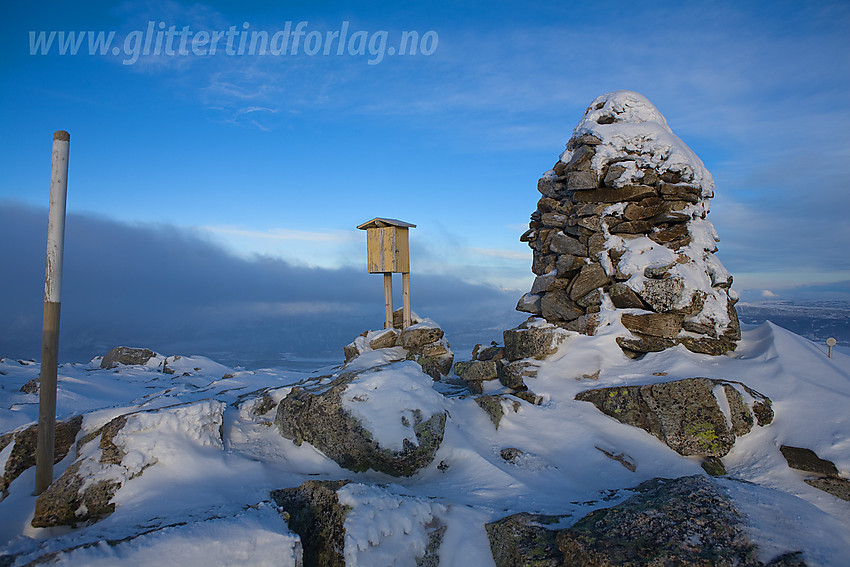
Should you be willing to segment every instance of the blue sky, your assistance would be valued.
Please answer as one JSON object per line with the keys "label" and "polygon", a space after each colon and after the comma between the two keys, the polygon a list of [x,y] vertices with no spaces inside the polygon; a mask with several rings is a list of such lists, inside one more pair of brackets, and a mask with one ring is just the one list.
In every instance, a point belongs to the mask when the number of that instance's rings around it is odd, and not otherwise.
{"label": "blue sky", "polygon": [[[663,112],[672,128],[703,160],[718,185],[710,216],[721,237],[719,257],[736,278],[736,289],[755,298],[767,290],[779,296],[799,286],[840,285],[850,279],[847,177],[850,171],[850,7],[846,2],[658,2],[637,8],[630,2],[558,3],[548,2],[414,3],[102,1],[71,3],[10,1],[2,8],[6,33],[0,35],[0,60],[4,73],[0,151],[0,208],[47,207],[51,132],[61,128],[71,132],[68,210],[79,218],[186,236],[216,245],[250,263],[260,254],[300,268],[365,270],[365,236],[353,227],[375,216],[396,217],[419,225],[411,234],[413,273],[518,292],[531,285],[531,251],[518,240],[537,204],[537,178],[554,164],[588,103],[599,94],[625,88],[643,93]],[[113,46],[120,48],[150,25],[202,31],[277,31],[306,21],[299,54],[269,55],[142,55],[131,65],[127,53],[88,56],[85,44],[78,55],[30,54],[29,32],[115,31]],[[376,55],[304,53],[306,33],[340,31],[345,22],[377,45],[385,31],[387,48],[397,46],[404,30],[437,38],[428,55]],[[7,266],[19,248],[8,247]],[[99,261],[80,249],[84,261]]]}

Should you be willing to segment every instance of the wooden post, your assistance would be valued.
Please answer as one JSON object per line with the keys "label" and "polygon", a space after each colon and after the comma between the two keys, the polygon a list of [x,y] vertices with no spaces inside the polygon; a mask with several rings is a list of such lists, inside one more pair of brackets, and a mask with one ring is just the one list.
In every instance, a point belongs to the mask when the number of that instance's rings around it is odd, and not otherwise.
{"label": "wooden post", "polygon": [[384,277],[385,312],[385,319],[384,328],[393,328],[393,307],[392,284],[392,272],[385,272]]}
{"label": "wooden post", "polygon": [[50,195],[43,320],[42,352],[40,374],[40,390],[39,419],[37,429],[36,472],[35,493],[40,494],[52,483],[54,459],[57,387],[57,376],[62,267],[63,259],[66,199],[70,136],[68,131],[55,131],[53,139]]}
{"label": "wooden post", "polygon": [[410,288],[410,273],[407,272],[402,273],[403,289],[403,328],[408,328],[411,324]]}

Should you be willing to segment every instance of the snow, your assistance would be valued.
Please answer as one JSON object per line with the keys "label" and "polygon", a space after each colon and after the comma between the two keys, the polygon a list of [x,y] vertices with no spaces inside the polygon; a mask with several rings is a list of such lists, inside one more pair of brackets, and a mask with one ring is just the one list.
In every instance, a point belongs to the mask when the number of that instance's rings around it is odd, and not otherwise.
{"label": "snow", "polygon": [[[556,354],[539,363],[538,377],[525,380],[542,405],[505,400],[498,430],[471,397],[438,394],[445,384],[432,382],[413,362],[400,360],[396,348],[366,352],[346,368],[320,368],[311,373],[272,369],[252,371],[225,367],[202,357],[169,358],[168,367],[181,369],[170,376],[154,365],[101,370],[98,363],[64,364],[59,368],[59,419],[85,413],[81,438],[118,415],[133,414],[114,441],[129,453],[118,472],[98,464],[91,474],[119,474],[123,484],[115,494],[116,512],[99,522],[68,528],[32,529],[34,468],[14,480],[0,506],[0,553],[13,565],[23,565],[51,552],[59,565],[151,564],[216,565],[225,564],[296,565],[300,541],[286,525],[270,497],[270,490],[297,486],[307,480],[351,479],[338,494],[351,509],[346,521],[345,556],[349,565],[416,565],[433,530],[446,527],[439,553],[441,566],[493,565],[484,524],[520,511],[563,516],[562,525],[570,525],[593,510],[617,504],[632,495],[629,489],[650,478],[703,474],[698,459],[682,457],[647,432],[615,421],[574,395],[590,388],[661,382],[697,376],[739,381],[772,399],[775,421],[740,438],[723,461],[729,474],[718,484],[735,500],[765,561],[783,552],[802,549],[809,565],[843,565],[850,554],[850,504],[805,484],[803,474],[788,468],[778,448],[783,444],[806,447],[834,462],[844,478],[850,477],[850,356],[838,349],[829,360],[821,347],[770,323],[744,329],[740,345],[731,355],[716,357],[692,353],[680,346],[633,361],[625,357],[613,339],[624,330],[614,311],[603,309],[604,320],[596,337],[568,333]],[[257,399],[264,393],[278,401],[304,379],[375,367],[344,393],[346,407],[380,434],[379,443],[390,448],[415,439],[410,428],[413,406],[423,410],[422,419],[444,410],[448,415],[444,439],[433,463],[412,477],[395,478],[373,471],[355,473],[341,468],[307,443],[298,446],[280,436],[273,424],[274,411],[256,416]],[[0,360],[0,433],[35,423],[39,395],[20,393],[20,386],[38,375],[39,364]],[[625,455],[637,465],[634,473],[602,452]],[[94,441],[83,446],[81,458],[97,459],[100,444]],[[57,478],[76,459],[74,451],[55,467]],[[523,451],[510,463],[499,455],[506,447]],[[714,392],[725,411],[725,391]],[[747,404],[753,400],[739,388]]]}
{"label": "snow", "polygon": [[339,503],[352,508],[345,520],[345,561],[347,566],[383,566],[416,567],[416,558],[424,557],[429,540],[427,527],[438,523],[434,514],[445,514],[445,506],[425,498],[404,496],[398,493],[401,487],[392,485],[385,487],[351,483],[338,490]]}
{"label": "snow", "polygon": [[[425,422],[434,415],[445,411],[446,399],[433,388],[433,380],[421,371],[421,367],[413,361],[404,361],[387,368],[379,367],[376,371],[364,373],[346,389],[342,397],[342,405],[367,428],[381,447],[394,451],[401,451],[406,441],[418,447],[418,442],[413,428],[420,421]],[[421,412],[418,418],[414,414],[414,410]]]}
{"label": "snow", "polygon": [[[698,156],[671,130],[662,114],[642,95],[633,91],[621,90],[597,97],[590,105],[574,130],[572,136],[593,135],[603,141],[597,147],[591,163],[598,173],[602,173],[602,164],[621,160],[628,170],[614,183],[618,187],[630,183],[639,183],[642,175],[638,168],[650,166],[660,172],[671,171],[681,173],[683,181],[701,186],[703,196],[713,195],[714,184],[713,179]],[[568,163],[573,155],[573,151],[568,149],[560,156],[561,162]],[[615,120],[610,123],[598,123],[604,117]]]}

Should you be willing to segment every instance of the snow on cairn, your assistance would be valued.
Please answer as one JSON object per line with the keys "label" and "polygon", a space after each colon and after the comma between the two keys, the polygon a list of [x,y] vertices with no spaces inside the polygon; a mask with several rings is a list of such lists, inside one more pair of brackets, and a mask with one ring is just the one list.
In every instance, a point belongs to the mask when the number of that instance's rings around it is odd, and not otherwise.
{"label": "snow on cairn", "polygon": [[527,231],[521,238],[534,250],[532,270],[537,276],[530,291],[521,298],[516,309],[543,317],[547,322],[592,336],[602,326],[623,324],[616,341],[626,354],[635,357],[681,344],[694,352],[718,355],[734,349],[740,336],[731,276],[714,255],[719,238],[707,216],[714,191],[714,180],[694,152],[672,132],[662,114],[643,96],[631,91],[618,91],[595,98],[580,120],[557,164],[538,181],[538,189],[542,194]]}

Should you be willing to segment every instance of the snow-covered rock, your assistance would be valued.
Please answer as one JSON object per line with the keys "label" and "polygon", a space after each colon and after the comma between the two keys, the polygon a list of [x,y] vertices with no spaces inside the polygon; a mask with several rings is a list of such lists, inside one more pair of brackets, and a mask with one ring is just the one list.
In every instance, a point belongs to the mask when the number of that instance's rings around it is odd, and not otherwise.
{"label": "snow-covered rock", "polygon": [[35,527],[48,527],[60,525],[71,525],[108,516],[115,510],[114,495],[126,482],[142,475],[146,469],[155,465],[167,465],[188,446],[222,449],[222,416],[225,404],[211,399],[190,404],[120,415],[80,440],[76,460],[36,500],[34,517],[31,524]]}
{"label": "snow-covered rock", "polygon": [[[373,351],[374,366],[345,371],[337,376],[322,377],[294,388],[278,405],[275,423],[282,435],[298,444],[308,442],[343,467],[355,471],[376,470],[395,476],[409,476],[428,465],[442,442],[447,415],[445,398],[432,388],[433,381],[416,362],[410,361],[382,363],[378,357],[381,351]],[[370,358],[364,354],[361,359]]]}
{"label": "snow-covered rock", "polygon": [[714,191],[714,180],[694,152],[672,132],[662,114],[642,95],[629,91],[618,91],[595,98],[580,120],[557,164],[538,181],[538,189],[543,195],[531,217],[530,229],[520,238],[534,250],[532,270],[538,276],[530,292],[521,298],[516,309],[538,315],[564,328],[591,335],[609,318],[603,312],[607,309],[637,309],[641,313],[675,315],[674,327],[660,335],[644,326],[630,328],[620,337],[619,346],[632,357],[682,344],[693,352],[718,355],[734,349],[741,334],[734,305],[738,298],[731,289],[732,278],[715,255],[718,236],[707,216]]}

